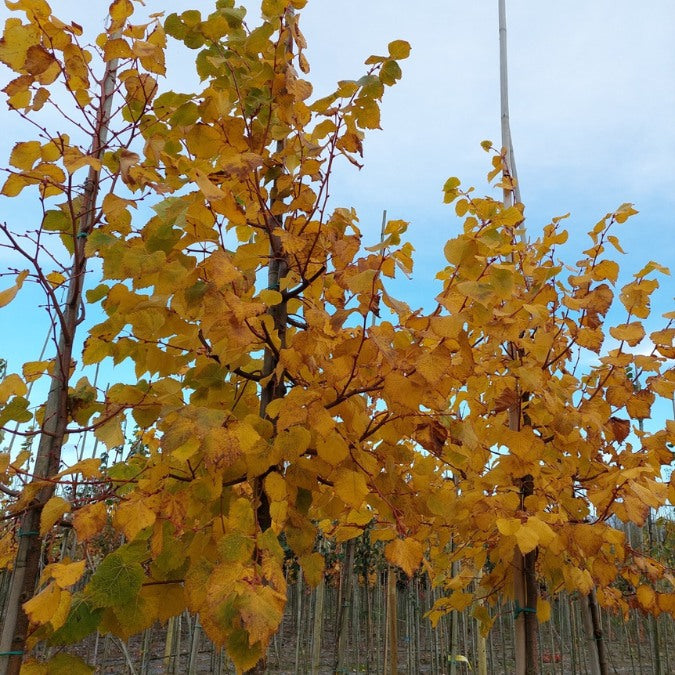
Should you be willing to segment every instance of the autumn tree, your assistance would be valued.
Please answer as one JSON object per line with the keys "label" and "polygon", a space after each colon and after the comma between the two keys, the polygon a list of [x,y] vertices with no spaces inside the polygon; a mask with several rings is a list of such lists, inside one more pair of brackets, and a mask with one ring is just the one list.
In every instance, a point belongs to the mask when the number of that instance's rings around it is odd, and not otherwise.
{"label": "autumn tree", "polygon": [[[617,294],[626,320],[607,329],[604,320],[614,300],[619,267],[606,253],[621,247],[612,230],[635,211],[626,204],[592,228],[590,246],[568,276],[555,250],[567,237],[558,220],[521,240],[522,203],[477,196],[450,178],[443,191],[464,225],[444,247],[448,265],[438,275],[442,288],[431,308],[414,310],[391,294],[391,278],[412,273],[412,247],[402,239],[407,223],[388,221],[380,243],[363,242],[354,210],[329,207],[329,182],[334,163],[343,158],[359,166],[365,131],[379,128],[383,91],[398,80],[410,45],[398,40],[366,61],[366,72],[358,79],[341,81],[331,95],[314,99],[298,12],[305,0],[262,0],[260,24],[252,28],[234,2],[220,0],[208,17],[192,9],[140,27],[131,23],[131,2],[118,0],[112,4],[113,28],[99,40],[104,64],[118,57],[119,117],[139,142],[81,153],[87,166],[98,159],[120,190],[105,197],[79,251],[100,261],[103,278],[85,294],[90,315],[100,303],[102,321],[91,327],[81,357],[88,366],[108,359],[133,366],[138,384],[114,386],[81,424],[98,414],[95,434],[110,447],[120,442],[127,409],[146,450],[105,471],[106,500],[65,506],[84,555],[100,530],[111,524],[123,542],[86,575],[82,562],[56,561],[44,570],[35,596],[24,606],[31,622],[29,648],[40,638],[67,645],[98,629],[126,638],[187,608],[242,671],[263,660],[286,602],[285,544],[312,585],[323,579],[324,560],[314,546],[318,535],[341,543],[369,530],[371,541],[383,541],[386,559],[410,575],[422,565],[445,593],[430,618],[475,604],[475,615],[489,629],[489,605],[498,595],[512,597],[514,555],[537,551],[536,576],[552,596],[562,588],[586,593],[595,586],[600,603],[625,611],[632,602],[652,611],[672,611],[671,597],[640,580],[665,578],[663,566],[636,553],[608,522],[612,516],[639,522],[667,497],[661,475],[673,429],[631,430],[631,423],[649,416],[655,396],[672,397],[675,378],[667,366],[674,332],[670,325],[650,335],[655,350],[648,357],[636,352],[660,268],[652,262]],[[150,73],[160,74],[164,33],[197,51],[196,68],[203,84],[197,92],[162,91]],[[55,23],[45,4],[24,0],[29,38],[25,54],[11,66],[23,76],[31,44],[49,52],[67,75],[68,65],[35,27]],[[511,196],[514,185],[503,152],[497,151],[490,177]],[[3,410],[22,404],[21,377],[13,376]],[[546,620],[550,605],[543,597],[534,608],[515,607]],[[17,166],[12,180],[30,183],[32,166]],[[632,587],[627,597],[612,584],[619,573]],[[12,103],[28,113],[32,96]],[[532,489],[513,478],[532,475]],[[603,352],[606,335],[617,341]],[[137,207],[151,201],[152,214]]]}
{"label": "autumn tree", "polygon": [[[38,444],[34,459],[28,447],[15,458],[3,453],[1,465],[5,480],[18,482],[21,491],[2,485],[5,496],[14,498],[6,508],[11,526],[3,531],[0,547],[5,565],[12,561],[14,570],[7,600],[0,647],[3,672],[19,672],[32,614],[68,612],[70,594],[61,590],[75,582],[84,570],[84,562],[60,563],[55,573],[48,566],[41,578],[53,580],[46,597],[32,598],[40,573],[42,541],[62,517],[78,506],[55,492],[60,483],[70,484],[76,498],[76,484],[99,476],[97,459],[62,467],[62,450],[66,437],[91,425],[104,434],[107,421],[122,410],[113,397],[100,397],[85,377],[70,385],[77,344],[76,332],[83,319],[85,281],[89,256],[86,241],[115,202],[130,156],[128,148],[140,134],[137,121],[112,105],[114,97],[119,96],[123,79],[127,106],[134,104],[138,116],[147,108],[157,85],[150,73],[163,73],[164,35],[156,20],[128,31],[128,43],[120,37],[132,8],[129,2],[112,3],[108,30],[99,36],[96,48],[81,45],[82,28],[76,22],[66,23],[53,16],[46,1],[16,2],[12,9],[25,15],[25,22],[17,17],[8,18],[0,46],[0,60],[18,75],[4,89],[9,106],[36,128],[39,139],[16,143],[12,151],[1,195],[12,199],[31,188],[43,214],[40,226],[0,224],[4,247],[13,252],[18,268],[14,286],[0,292],[0,306],[9,303],[28,279],[43,291],[56,353],[50,361],[33,361],[23,365],[23,374],[9,373],[0,384],[0,424],[4,429],[11,423],[30,423],[39,430],[25,432],[27,439],[37,436]],[[29,410],[28,387],[43,376],[49,380],[48,398],[37,411]],[[67,125],[55,131],[43,125],[41,117],[45,110],[58,112]],[[102,56],[99,78],[94,74],[93,59]],[[125,60],[118,72],[120,58]]]}

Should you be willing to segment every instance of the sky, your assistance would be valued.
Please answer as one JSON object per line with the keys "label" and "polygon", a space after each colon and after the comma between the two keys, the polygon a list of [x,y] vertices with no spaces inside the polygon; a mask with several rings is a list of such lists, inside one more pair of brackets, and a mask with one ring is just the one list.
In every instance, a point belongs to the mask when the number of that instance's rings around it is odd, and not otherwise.
{"label": "sky", "polygon": [[[675,27],[675,4],[670,0],[567,0],[563,3],[507,0],[510,115],[514,148],[528,228],[533,236],[553,217],[570,212],[570,263],[585,244],[584,235],[598,220],[624,202],[633,202],[639,213],[618,231],[627,253],[621,261],[627,275],[652,258],[675,270],[675,180],[672,165],[675,148],[675,47],[671,36]],[[486,138],[499,145],[499,69],[497,0],[309,0],[299,22],[309,44],[310,77],[317,96],[328,93],[338,79],[356,79],[365,72],[364,60],[372,53],[386,53],[387,42],[402,38],[412,43],[412,56],[403,63],[403,80],[384,94],[381,129],[367,134],[363,168],[360,172],[346,162],[338,164],[331,188],[332,205],[356,207],[367,245],[378,240],[382,212],[410,222],[409,237],[416,249],[413,283],[402,284],[398,295],[414,306],[428,305],[439,288],[433,277],[444,266],[443,245],[461,226],[452,209],[442,203],[441,185],[452,175],[483,193],[491,191],[485,180],[490,161],[479,145]],[[47,329],[26,292],[20,301],[0,310],[0,357],[9,359],[11,370],[18,370],[23,361],[36,358]],[[74,20],[99,33],[107,2],[52,1],[61,19]],[[0,167],[4,164],[14,142],[31,139],[31,130],[0,103]],[[167,88],[188,91],[194,83],[189,56],[176,43],[169,51]],[[199,8],[207,15],[213,2],[193,0],[146,0],[138,14]],[[0,197],[0,218],[12,224],[28,217],[29,205]],[[655,308],[663,312],[675,308],[672,279],[664,280]],[[249,25],[256,25],[258,3],[248,0]],[[4,4],[0,9],[1,21],[10,14]],[[2,87],[10,74],[1,69]],[[8,264],[0,252],[0,267]]]}

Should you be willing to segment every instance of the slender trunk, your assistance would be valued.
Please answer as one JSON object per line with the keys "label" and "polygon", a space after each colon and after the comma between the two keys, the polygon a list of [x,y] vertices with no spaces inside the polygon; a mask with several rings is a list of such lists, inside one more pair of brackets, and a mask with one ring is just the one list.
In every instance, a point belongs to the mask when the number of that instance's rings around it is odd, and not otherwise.
{"label": "slender trunk", "polygon": [[352,584],[351,628],[352,630],[352,641],[355,657],[355,667],[357,672],[361,672],[360,663],[360,622],[359,589],[358,577],[354,571],[352,574],[355,578]]}
{"label": "slender trunk", "polygon": [[141,652],[140,675],[148,675],[150,651],[152,629],[150,628],[143,631],[142,645]]}
{"label": "slender trunk", "polygon": [[[538,591],[538,587],[536,575],[536,565],[537,549],[527,554],[524,558],[524,573],[526,590],[525,619],[525,625],[527,652],[527,671],[528,675],[533,675],[539,671],[539,662],[538,635],[539,631],[538,620],[536,614]],[[525,488],[524,492],[525,496],[533,493],[533,488],[529,489]],[[531,477],[527,476],[524,480],[529,480],[531,484]]]}
{"label": "slender trunk", "polygon": [[[45,408],[34,469],[34,481],[39,482],[58,473],[64,439],[68,421],[68,387],[76,329],[80,321],[87,260],[85,241],[94,226],[97,200],[100,184],[100,172],[91,166],[85,185],[82,206],[78,219],[78,232],[73,242],[73,252],[66,301],[62,309],[62,318],[58,325],[59,333],[54,369]],[[28,635],[29,619],[21,606],[34,595],[39,575],[42,541],[40,537],[40,523],[43,507],[54,493],[55,485],[51,483],[40,491],[24,515],[19,532],[19,543],[0,642],[0,675],[19,675]],[[90,155],[96,158],[101,157],[106,144],[116,79],[117,59],[112,59],[106,63],[96,124]]]}
{"label": "slender trunk", "polygon": [[416,647],[415,654],[415,664],[414,673],[421,673],[421,663],[422,641],[420,621],[425,613],[421,611],[420,602],[420,579],[415,579],[413,591],[414,592],[413,609],[413,614],[415,637],[415,643]]}
{"label": "slender trunk", "polygon": [[[286,392],[284,377],[276,374],[279,350],[285,348],[288,315],[286,299],[277,304],[268,308],[267,313],[273,318],[273,336],[268,336],[269,342],[264,348],[262,378],[267,383],[261,387],[259,414],[262,418],[267,418],[267,408],[271,402],[284,396]],[[266,225],[270,243],[270,253],[267,288],[271,290],[280,291],[281,283],[288,273],[288,266],[282,242],[274,232],[281,224],[273,213],[276,200],[276,180],[271,195]],[[269,500],[263,488],[263,476],[252,479],[252,490],[256,504],[256,515],[260,531],[265,532],[272,525]],[[266,669],[266,656],[247,673],[264,673]],[[277,141],[277,153],[283,149],[283,141]],[[294,9],[289,7],[286,11],[288,17],[293,15]],[[292,44],[289,39],[286,49],[291,50]],[[280,349],[273,346],[276,337]],[[270,467],[270,471],[277,467]]]}
{"label": "slender trunk", "polygon": [[594,632],[594,625],[591,608],[593,601],[590,594],[588,596],[580,598],[582,614],[586,639],[588,647],[587,651],[591,675],[606,675],[606,670],[604,674],[601,669],[598,650],[596,647],[596,642],[597,638]]}
{"label": "slender trunk", "polygon": [[[536,550],[523,556],[517,550],[514,555],[514,598],[516,605],[515,628],[515,643],[516,675],[532,675],[538,672],[538,655],[537,638],[538,628],[536,614],[537,587],[535,566]],[[505,154],[506,171],[509,175],[504,177],[504,207],[512,206],[514,200],[520,202],[520,191],[518,186],[510,127],[508,95],[508,78],[505,0],[499,0],[500,87],[502,148]],[[509,428],[518,431],[521,425],[521,406],[518,402],[509,410]],[[533,493],[534,488],[531,475],[520,478],[521,490],[521,501]],[[510,345],[511,358],[516,359],[518,355],[515,345]],[[524,240],[524,231],[520,231],[520,237]],[[506,179],[510,179],[512,183],[510,188]]]}
{"label": "slender trunk", "polygon": [[[588,602],[595,647],[597,653],[600,675],[609,675],[606,646],[602,628],[601,618],[596,595],[595,590],[591,590],[588,597]],[[661,675],[660,671],[656,670],[654,675]]]}
{"label": "slender trunk", "polygon": [[168,673],[172,672],[172,656],[174,649],[174,638],[176,617],[172,615],[169,619],[166,630],[163,665],[164,671]]}
{"label": "slender trunk", "polygon": [[349,624],[351,616],[351,604],[353,580],[353,572],[355,545],[354,539],[347,541],[341,588],[341,602],[338,611],[336,648],[335,661],[335,670],[338,672],[344,672],[347,660],[347,647],[349,631]]}
{"label": "slender trunk", "polygon": [[[475,623],[474,628],[476,632],[476,651],[477,671],[478,675],[488,675],[487,660],[487,644],[486,637],[482,634],[480,622],[476,620]],[[485,605],[484,601],[480,601],[480,605]],[[478,581],[482,575],[479,571]]]}
{"label": "slender trunk", "polygon": [[[500,57],[500,93],[501,115],[501,133],[502,147],[506,155],[506,161],[510,176],[514,183],[512,192],[516,202],[521,203],[520,190],[517,181],[517,175],[510,126],[508,94],[507,36],[505,0],[499,0],[499,35]],[[510,193],[512,190],[504,190]]]}
{"label": "slender trunk", "polygon": [[303,604],[303,579],[302,568],[299,568],[296,586],[297,605],[296,610],[296,632],[295,669],[295,673],[300,673],[300,662],[303,634],[304,632],[302,628]]}
{"label": "slender trunk", "polygon": [[[660,643],[659,628],[657,618],[651,613],[649,619],[653,653],[654,671],[654,675],[662,675],[662,669],[660,651]],[[653,520],[651,508],[650,507],[648,514],[647,526],[648,530],[649,555],[654,555],[654,547]],[[642,431],[643,421],[640,420],[640,428]]]}
{"label": "slender trunk", "polygon": [[323,624],[323,614],[325,590],[325,582],[323,578],[317,587],[315,591],[316,600],[315,605],[315,609],[313,621],[313,633],[311,653],[311,671],[312,675],[319,674],[320,664]]}
{"label": "slender trunk", "polygon": [[199,615],[195,615],[189,650],[189,659],[187,667],[188,675],[198,675],[198,662],[197,664],[200,639],[200,630]]}
{"label": "slender trunk", "polygon": [[398,636],[397,597],[397,590],[396,586],[397,576],[396,569],[389,565],[387,575],[387,601],[386,605],[387,609],[388,659],[388,672],[392,675],[398,674]]}

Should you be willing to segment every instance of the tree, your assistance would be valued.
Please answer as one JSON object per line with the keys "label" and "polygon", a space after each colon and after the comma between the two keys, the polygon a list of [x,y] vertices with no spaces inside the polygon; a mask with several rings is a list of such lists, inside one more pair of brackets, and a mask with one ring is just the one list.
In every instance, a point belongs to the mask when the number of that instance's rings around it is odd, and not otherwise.
{"label": "tree", "polygon": [[[608,229],[634,212],[627,204],[593,228],[591,246],[568,281],[554,256],[566,236],[555,221],[531,244],[516,238],[525,207],[462,191],[458,179],[448,179],[443,193],[464,223],[462,233],[445,244],[448,266],[438,274],[443,287],[432,310],[413,310],[390,294],[390,279],[412,271],[412,247],[401,240],[407,223],[389,220],[380,243],[364,247],[353,209],[327,207],[331,168],[340,156],[359,166],[365,130],[378,128],[383,91],[398,80],[410,45],[400,39],[389,44],[386,55],[369,57],[365,76],[340,82],[332,95],[313,101],[298,14],[304,0],[263,0],[261,25],[250,29],[243,10],[224,0],[204,19],[196,9],[168,16],[163,25],[131,25],[131,2],[119,0],[111,6],[114,28],[100,41],[105,63],[117,57],[125,101],[116,114],[143,142],[104,151],[101,161],[129,190],[105,196],[96,226],[87,236],[83,255],[101,260],[102,280],[86,294],[90,314],[99,302],[105,318],[90,329],[81,357],[89,366],[106,359],[133,364],[138,385],[114,385],[86,418],[69,413],[81,425],[94,418],[95,434],[110,447],[120,443],[127,409],[146,449],[104,472],[106,501],[70,505],[71,521],[83,553],[110,523],[122,541],[86,576],[83,562],[57,562],[44,569],[38,593],[24,606],[31,623],[31,641],[75,642],[96,629],[127,637],[188,608],[214,642],[225,646],[240,671],[255,668],[280,622],[286,597],[284,544],[299,563],[309,584],[323,579],[323,558],[315,548],[318,533],[340,543],[370,529],[370,541],[384,541],[386,559],[410,575],[422,565],[447,592],[430,617],[511,591],[513,556],[538,550],[537,575],[553,594],[562,587],[587,591],[595,579],[600,603],[625,608],[628,602],[610,586],[619,570],[629,580],[643,564],[607,522],[611,515],[640,520],[646,493],[654,508],[666,498],[659,471],[668,458],[666,430],[638,433],[639,452],[629,442],[630,420],[648,416],[654,395],[672,396],[674,379],[663,364],[674,329],[652,333],[656,351],[649,358],[630,352],[644,334],[634,317],[645,319],[658,265],[649,264],[619,294],[629,318],[609,331],[621,344],[577,376],[573,362],[581,350],[600,353],[619,265],[603,256],[606,245],[619,245]],[[165,33],[198,51],[196,65],[203,87],[195,93],[163,92],[149,73],[160,73]],[[513,186],[503,152],[494,152],[492,176],[510,194]],[[23,404],[17,375],[8,384],[4,411]],[[651,374],[635,393],[627,364]],[[492,617],[480,601],[474,612],[487,629]],[[656,593],[644,607],[658,612],[667,606]],[[512,479],[533,475],[531,495]],[[508,428],[509,409],[528,423]],[[28,71],[28,47],[13,69]],[[18,181],[29,181],[31,168],[17,167]],[[152,200],[153,215],[131,211]],[[550,606],[541,599],[536,612],[544,620]],[[32,44],[49,51],[40,31]],[[29,16],[43,3],[25,2]],[[33,99],[23,99],[13,105],[24,110]],[[39,23],[55,23],[49,13]]]}
{"label": "tree", "polygon": [[[85,378],[73,390],[69,386],[78,325],[82,322],[83,292],[89,255],[85,241],[104,215],[98,203],[102,179],[107,181],[106,202],[115,202],[115,187],[131,154],[126,149],[139,133],[132,119],[110,133],[113,98],[119,87],[117,68],[119,56],[127,56],[131,67],[121,73],[130,97],[135,94],[138,114],[148,105],[154,81],[147,73],[138,73],[143,59],[148,70],[161,73],[163,57],[159,31],[137,30],[128,54],[119,51],[119,34],[131,12],[131,3],[119,1],[111,4],[109,29],[97,41],[104,61],[102,78],[96,79],[89,65],[93,53],[79,44],[82,28],[74,22],[65,24],[52,15],[47,2],[18,2],[13,9],[25,12],[26,24],[16,17],[7,20],[0,53],[1,60],[19,75],[5,89],[9,105],[27,119],[33,119],[42,139],[16,143],[10,158],[11,169],[1,191],[6,197],[16,197],[27,187],[36,186],[44,217],[39,228],[25,233],[13,231],[5,224],[0,227],[8,247],[33,269],[19,271],[15,286],[3,292],[2,305],[11,300],[28,277],[43,290],[55,338],[56,356],[49,362],[26,363],[23,378],[14,373],[4,378],[2,423],[39,421],[39,444],[31,471],[20,469],[31,453],[22,453],[12,464],[8,455],[5,470],[28,477],[20,496],[9,508],[13,517],[21,520],[18,546],[0,645],[4,672],[18,673],[31,617],[54,609],[53,602],[64,604],[69,596],[60,592],[63,581],[52,583],[47,606],[33,595],[40,572],[42,538],[73,506],[55,491],[60,480],[80,473],[85,479],[98,476],[98,461],[87,461],[61,471],[62,449],[70,421],[84,425],[99,412],[95,425],[99,434],[116,405],[113,400],[97,403],[95,393]],[[74,114],[64,112],[73,134],[82,137],[82,143],[71,142],[69,133],[50,131],[39,124],[39,111],[49,105],[63,112],[57,94],[64,92],[73,105]],[[34,416],[28,411],[27,384],[46,373],[50,379],[49,395],[42,409]],[[63,250],[57,252],[50,234],[59,234]],[[57,580],[65,568],[58,565],[51,572]],[[83,171],[87,173],[82,187],[76,184]],[[67,574],[69,586],[76,580],[71,569]],[[58,288],[65,288],[65,300],[60,300]],[[73,563],[81,575],[84,564]],[[106,179],[101,178],[106,158]],[[56,199],[66,199],[50,209]],[[3,536],[6,545],[11,529]],[[57,267],[48,273],[48,265]]]}

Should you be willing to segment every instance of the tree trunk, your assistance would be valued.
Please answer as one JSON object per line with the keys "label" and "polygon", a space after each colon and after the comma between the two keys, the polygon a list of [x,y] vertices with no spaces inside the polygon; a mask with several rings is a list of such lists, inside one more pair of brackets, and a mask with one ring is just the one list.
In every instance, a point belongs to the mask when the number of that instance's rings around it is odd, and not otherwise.
{"label": "tree trunk", "polygon": [[352,590],[354,573],[353,571],[355,546],[354,539],[350,539],[347,543],[344,564],[342,571],[341,590],[341,601],[338,612],[337,633],[335,644],[336,651],[335,656],[335,668],[336,672],[345,672],[346,664],[348,662],[347,655],[347,649],[349,630],[349,624],[352,613],[351,611]]}
{"label": "tree trunk", "polygon": [[591,675],[608,675],[608,671],[602,633],[602,629],[599,622],[599,615],[594,593],[592,590],[585,598],[581,598],[582,616],[587,639]]}
{"label": "tree trunk", "polygon": [[[63,443],[68,421],[68,387],[76,329],[79,324],[87,262],[84,242],[94,226],[97,200],[100,184],[100,172],[91,167],[85,185],[82,207],[78,217],[78,233],[73,242],[74,249],[68,283],[67,297],[58,326],[57,352],[42,424],[35,464],[33,481],[38,483],[58,473]],[[41,489],[24,515],[19,532],[19,544],[7,602],[7,608],[0,641],[0,675],[19,675],[28,635],[29,619],[21,606],[33,596],[39,576],[42,542],[40,535],[40,524],[43,507],[54,493],[55,485],[51,483]],[[116,79],[117,59],[106,62],[94,136],[90,156],[101,158],[106,143]]]}
{"label": "tree trunk", "polygon": [[[538,659],[536,605],[538,593],[535,568],[536,550],[524,556],[517,551],[514,556],[514,598],[516,606],[515,623],[515,645],[516,675],[532,675],[538,672]],[[504,187],[504,207],[521,202],[516,170],[510,127],[508,96],[508,78],[505,0],[499,0],[500,87],[502,148],[505,154],[506,172],[512,183],[512,187]],[[521,407],[520,402],[511,407],[509,411],[509,429],[517,431],[521,426]],[[534,489],[532,477],[528,475],[519,479],[521,486],[521,510],[526,496],[533,494]],[[518,356],[515,345],[510,345],[511,358],[515,360]],[[519,236],[524,240],[524,233],[522,229]]]}
{"label": "tree trunk", "polygon": [[388,644],[388,674],[395,675],[398,673],[398,632],[397,603],[397,575],[396,568],[389,565],[387,575],[387,601],[386,605]]}
{"label": "tree trunk", "polygon": [[[649,619],[650,627],[650,631],[652,643],[654,668],[654,675],[662,675],[662,668],[660,650],[660,641],[658,621],[656,616],[651,613]],[[647,526],[648,530],[649,555],[654,555],[654,546],[653,523],[652,511],[650,507],[648,514]],[[641,431],[643,427],[643,420],[639,420],[640,424]],[[675,406],[675,398],[674,403]]]}
{"label": "tree trunk", "polygon": [[312,675],[318,675],[320,667],[321,657],[321,652],[323,625],[323,614],[325,590],[325,582],[322,578],[315,591],[316,600],[313,621],[313,631],[311,653],[311,671]]}

